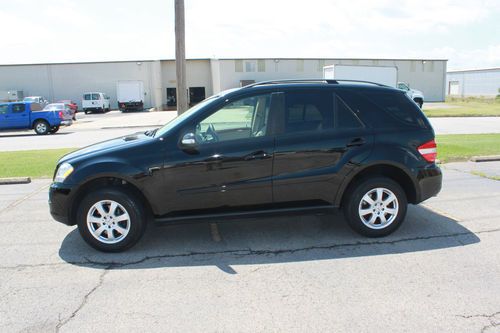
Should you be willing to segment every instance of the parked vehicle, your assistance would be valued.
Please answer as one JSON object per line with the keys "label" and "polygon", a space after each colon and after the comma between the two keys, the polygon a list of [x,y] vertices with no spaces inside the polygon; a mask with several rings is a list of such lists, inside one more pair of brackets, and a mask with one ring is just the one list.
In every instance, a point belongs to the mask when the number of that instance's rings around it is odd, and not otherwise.
{"label": "parked vehicle", "polygon": [[88,92],[83,95],[82,106],[83,111],[87,114],[91,112],[100,112],[102,113],[110,111],[110,98],[105,93],[99,92]]}
{"label": "parked vehicle", "polygon": [[49,103],[44,97],[40,96],[27,96],[29,97],[24,97],[23,102],[31,102],[36,103],[42,106],[42,108],[49,104]]}
{"label": "parked vehicle", "polygon": [[119,110],[123,112],[128,111],[142,111],[144,108],[144,97],[145,95],[143,81],[117,81],[117,94],[118,106]]}
{"label": "parked vehicle", "polygon": [[68,126],[72,124],[71,115],[71,111],[62,104],[49,104],[42,111],[38,103],[24,102],[17,102],[15,103],[4,103],[0,104],[0,130],[34,129],[37,134],[42,135],[54,133],[58,131],[61,126]]}
{"label": "parked vehicle", "polygon": [[398,82],[398,88],[404,91],[409,97],[411,99],[421,108],[422,108],[424,101],[424,96],[422,92],[418,90],[414,89],[411,89],[408,83],[402,82]]}
{"label": "parked vehicle", "polygon": [[0,91],[0,102],[13,102],[22,101],[24,97],[24,92],[20,90],[10,90],[6,91]]}
{"label": "parked vehicle", "polygon": [[72,113],[72,120],[75,121],[76,121],[76,114],[78,111],[78,106],[75,101],[69,100],[60,100],[56,102],[59,103],[63,103],[69,107]]}
{"label": "parked vehicle", "polygon": [[101,251],[120,251],[130,247],[140,239],[149,220],[166,223],[193,220],[206,220],[262,215],[327,211],[341,207],[350,226],[359,233],[371,237],[385,236],[395,231],[404,220],[408,203],[417,204],[438,193],[441,187],[441,171],[435,163],[437,153],[433,129],[422,111],[401,90],[374,84],[348,84],[319,79],[314,81],[307,80],[263,82],[224,92],[203,101],[159,129],[115,139],[94,145],[69,154],[59,160],[49,195],[50,211],[54,219],[69,225],[77,225],[81,235],[87,243]]}
{"label": "parked vehicle", "polygon": [[359,80],[379,83],[391,87],[398,88],[404,90],[409,97],[421,108],[422,108],[424,100],[423,92],[409,88],[409,84],[404,82],[398,82],[398,70],[396,66],[375,66],[353,65],[332,65],[323,67],[323,78],[335,80]]}

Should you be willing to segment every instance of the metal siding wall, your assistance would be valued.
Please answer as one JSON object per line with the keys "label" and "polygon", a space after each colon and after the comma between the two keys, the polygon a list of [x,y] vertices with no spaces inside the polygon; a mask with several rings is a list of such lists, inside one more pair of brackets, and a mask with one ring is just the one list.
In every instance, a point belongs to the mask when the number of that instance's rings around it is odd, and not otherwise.
{"label": "metal siding wall", "polygon": [[478,96],[493,97],[499,94],[500,84],[500,69],[496,69],[492,70],[459,72],[451,72],[447,74],[447,89],[446,93],[448,96],[449,92],[448,89],[450,81],[458,81],[460,86],[459,95],[464,97],[469,96]]}

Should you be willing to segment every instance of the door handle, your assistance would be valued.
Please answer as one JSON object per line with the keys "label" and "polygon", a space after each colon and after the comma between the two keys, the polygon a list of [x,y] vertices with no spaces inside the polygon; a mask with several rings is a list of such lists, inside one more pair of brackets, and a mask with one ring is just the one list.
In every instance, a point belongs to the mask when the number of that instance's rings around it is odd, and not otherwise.
{"label": "door handle", "polygon": [[367,141],[363,138],[356,138],[352,139],[346,146],[349,147],[361,146],[365,144],[366,142]]}
{"label": "door handle", "polygon": [[252,160],[269,158],[270,156],[267,152],[263,151],[258,151],[253,153],[252,153],[244,157],[244,160],[249,161],[247,160]]}

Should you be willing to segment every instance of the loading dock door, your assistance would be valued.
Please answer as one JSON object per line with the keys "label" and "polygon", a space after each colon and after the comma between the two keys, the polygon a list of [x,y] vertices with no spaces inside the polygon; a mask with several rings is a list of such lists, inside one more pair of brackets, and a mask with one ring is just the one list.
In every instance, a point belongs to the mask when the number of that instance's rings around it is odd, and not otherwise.
{"label": "loading dock door", "polygon": [[460,93],[460,86],[459,81],[449,81],[449,95],[459,95]]}
{"label": "loading dock door", "polygon": [[177,103],[176,102],[176,88],[166,88],[167,94],[167,106],[172,107],[176,107]]}
{"label": "loading dock door", "polygon": [[205,87],[189,87],[189,102],[190,106],[193,105],[194,105],[202,101],[206,98],[205,91]]}

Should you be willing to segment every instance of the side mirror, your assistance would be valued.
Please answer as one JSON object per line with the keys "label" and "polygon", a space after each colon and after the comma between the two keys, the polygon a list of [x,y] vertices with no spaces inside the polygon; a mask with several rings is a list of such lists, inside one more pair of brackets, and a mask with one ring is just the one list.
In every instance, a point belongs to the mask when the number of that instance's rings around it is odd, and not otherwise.
{"label": "side mirror", "polygon": [[181,149],[182,149],[189,152],[196,152],[198,146],[196,140],[195,134],[193,132],[189,132],[185,134],[184,134],[181,139],[180,144]]}

